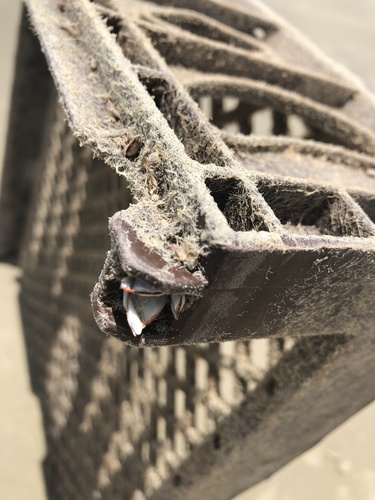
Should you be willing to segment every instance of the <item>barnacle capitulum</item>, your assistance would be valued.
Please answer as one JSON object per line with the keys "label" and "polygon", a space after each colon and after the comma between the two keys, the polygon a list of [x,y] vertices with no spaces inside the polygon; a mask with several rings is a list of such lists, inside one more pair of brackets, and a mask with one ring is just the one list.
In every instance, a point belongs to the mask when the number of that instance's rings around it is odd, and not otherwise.
{"label": "barnacle capitulum", "polygon": [[179,316],[185,304],[185,295],[183,294],[172,294],[171,299],[171,306],[172,312],[176,320]]}
{"label": "barnacle capitulum", "polygon": [[[130,328],[134,336],[141,335],[144,328],[158,317],[168,301],[168,295],[149,284],[137,278],[126,277],[121,280],[121,288],[123,291],[123,303],[127,316],[127,320]],[[183,309],[185,302],[185,294],[172,294],[170,297],[171,309],[176,320]]]}

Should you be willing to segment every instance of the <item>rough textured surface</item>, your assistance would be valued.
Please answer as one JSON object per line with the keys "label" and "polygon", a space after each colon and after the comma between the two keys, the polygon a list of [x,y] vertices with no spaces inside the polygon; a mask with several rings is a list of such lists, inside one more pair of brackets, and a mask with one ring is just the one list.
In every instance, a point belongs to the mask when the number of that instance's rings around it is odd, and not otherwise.
{"label": "rough textured surface", "polygon": [[[375,101],[357,81],[330,64],[305,42],[306,65],[297,65],[304,42],[255,3],[244,9],[216,1],[186,7],[183,2],[171,7],[167,1],[158,6],[142,2],[89,4],[78,0],[58,6],[48,1],[29,2],[31,15],[45,51],[74,134],[127,180],[134,200],[139,201],[111,218],[112,248],[92,297],[94,313],[101,330],[134,345],[159,345],[289,334],[281,326],[299,309],[299,335],[343,331],[332,319],[332,308],[340,307],[343,285],[338,289],[327,279],[329,305],[320,309],[320,328],[311,324],[310,306],[304,298],[321,291],[318,282],[315,291],[309,276],[311,264],[328,259],[336,275],[346,274],[345,260],[352,259],[352,252],[372,252],[374,228],[371,218],[373,196],[359,184],[351,188],[352,199],[343,185],[334,185],[335,166],[358,170],[372,181],[374,168],[371,159],[375,146],[371,111]],[[183,317],[177,322],[167,313],[151,324],[141,337],[134,339],[127,325],[120,294],[113,293],[124,275],[137,276],[167,293],[185,293],[190,298]],[[249,134],[261,110],[269,112],[273,135],[295,135],[298,126],[307,139],[254,142]],[[221,307],[215,325],[206,325],[199,311],[213,310],[220,299],[213,287],[214,273],[218,274],[224,291],[238,287],[237,295],[245,298],[248,308],[235,295]],[[295,168],[306,184],[287,179],[255,177],[252,171],[273,170],[285,176],[301,156],[307,161],[303,170]],[[308,163],[313,161],[334,173],[323,183],[311,181]],[[212,124],[208,122],[181,84],[198,100],[210,99]],[[212,125],[225,128],[232,123],[247,137],[221,134]],[[279,256],[283,256],[291,280],[287,281],[273,269],[281,269]],[[224,256],[242,261],[235,274]],[[372,269],[370,256],[362,271],[365,283]],[[300,261],[298,251],[309,255],[300,267],[288,254]],[[351,333],[352,323],[342,314],[347,333]],[[193,265],[188,266],[189,252],[197,256]],[[278,316],[280,302],[289,303]],[[362,280],[360,266],[356,266],[357,280]],[[322,140],[336,146],[321,146]],[[311,213],[303,212],[313,202]],[[231,326],[223,320],[230,315]],[[298,302],[292,291],[298,289]],[[369,111],[363,116],[365,102]],[[247,28],[240,28],[246,18]],[[260,286],[260,300],[255,300]],[[276,292],[269,295],[267,286]],[[82,107],[82,91],[86,97]]]}
{"label": "rough textured surface", "polygon": [[[287,91],[299,95],[291,111],[302,110],[305,129],[316,141],[276,140],[223,136],[238,157],[236,164],[221,138],[194,106],[186,108],[189,99],[170,72],[164,77],[175,86],[160,103],[153,83],[154,103],[160,107],[141,115],[145,129],[116,145],[101,133],[109,126],[120,128],[131,112],[122,100],[128,91],[142,94],[142,110],[150,101],[134,75],[148,86],[151,71],[139,67],[139,63],[167,72],[146,43],[136,44],[127,56],[135,58],[131,69],[101,26],[92,7],[82,2],[74,2],[70,16],[94,16],[89,27],[67,24],[57,35],[51,27],[62,11],[52,11],[48,33],[38,26],[74,132],[129,180],[133,195],[144,200],[111,220],[136,224],[140,243],[172,264],[174,257],[166,251],[177,222],[169,213],[184,204],[184,231],[178,244],[198,245],[202,255],[193,278],[209,280],[209,287],[182,322],[188,334],[183,343],[224,338],[236,329],[235,314],[259,326],[259,336],[328,333],[333,335],[293,341],[289,338],[138,351],[98,335],[87,298],[108,247],[107,217],[127,207],[131,198],[124,182],[84,149],[79,149],[64,121],[61,110],[52,105],[50,135],[40,172],[24,250],[23,307],[34,385],[43,402],[49,450],[45,469],[52,498],[195,497],[218,492],[225,498],[262,479],[308,447],[373,398],[373,388],[364,382],[373,372],[372,254],[374,229],[371,219],[372,140],[371,117],[362,114],[363,101],[370,110],[373,100],[353,78],[343,75],[313,52],[309,70],[326,70],[329,78],[297,74],[286,82]],[[299,158],[293,151],[321,165],[345,166],[369,179],[368,186],[354,184],[353,199],[339,181],[309,182],[309,174],[289,178],[287,148],[293,159]],[[160,125],[160,142],[169,150],[165,161],[162,150],[150,158],[170,167],[160,175],[161,191],[153,192],[158,176],[123,157],[137,150],[140,133],[152,132],[151,123]],[[280,63],[272,63],[269,80],[261,59],[253,83],[255,102],[259,97],[258,78],[268,96],[267,106],[275,103],[273,130],[292,133],[288,116],[279,116],[285,89],[268,89]],[[267,34],[270,48],[278,35],[280,51],[289,44],[288,57],[297,56],[296,42],[276,19],[265,20],[258,4],[250,4],[257,15],[255,20]],[[220,2],[207,2],[207,14],[226,13],[227,25],[232,27],[244,18]],[[153,335],[144,335],[143,342],[170,341],[170,318],[163,315]],[[234,117],[214,93],[213,123],[227,125]],[[261,174],[262,153],[280,153],[280,171]],[[110,60],[127,80],[116,94],[104,63]],[[322,81],[332,92],[323,96],[325,109],[303,100],[319,98],[306,82],[314,87]],[[105,42],[94,61],[84,56],[94,48],[83,40],[92,40],[96,27]],[[105,269],[118,274],[120,249],[114,245]],[[178,33],[163,54],[172,65],[177,63]],[[178,68],[172,72],[195,94],[192,76]],[[172,170],[175,151],[181,151],[181,142],[189,154],[181,157],[181,171]],[[201,321],[199,307],[204,311],[208,327],[195,332],[193,319]],[[240,103],[242,130],[248,132],[256,112],[250,108],[246,126]],[[56,54],[66,40],[70,59],[62,64]],[[128,40],[143,40],[143,34],[129,24]],[[182,182],[188,181],[181,200],[169,199]],[[36,25],[40,9],[53,3],[31,2]],[[324,110],[333,132],[329,135],[318,118]],[[88,452],[79,458],[80,480],[75,477],[77,448]],[[201,203],[206,218],[196,224],[195,207]],[[112,310],[118,301],[118,286],[109,291]],[[233,312],[214,329],[211,324],[227,310]],[[82,95],[93,97],[93,106],[82,109]],[[312,130],[306,118],[316,116],[320,130]],[[259,344],[264,347],[263,366],[257,366]],[[317,139],[333,141],[342,147],[321,146]],[[271,434],[275,445],[270,451],[265,445]],[[273,303],[278,315],[273,326],[271,320]],[[191,269],[171,265],[162,271]],[[290,273],[293,258],[300,272]],[[224,289],[219,278],[222,270],[226,271]],[[123,319],[113,336],[125,329]],[[151,32],[144,19],[136,23]],[[246,297],[253,300],[253,307],[247,310]],[[85,78],[98,73],[92,85]],[[119,21],[105,15],[116,28]],[[238,335],[254,335],[254,328]],[[130,270],[142,276],[142,267]],[[125,272],[130,259],[120,265]],[[78,72],[89,61],[85,74]],[[211,44],[210,50],[225,50]]]}

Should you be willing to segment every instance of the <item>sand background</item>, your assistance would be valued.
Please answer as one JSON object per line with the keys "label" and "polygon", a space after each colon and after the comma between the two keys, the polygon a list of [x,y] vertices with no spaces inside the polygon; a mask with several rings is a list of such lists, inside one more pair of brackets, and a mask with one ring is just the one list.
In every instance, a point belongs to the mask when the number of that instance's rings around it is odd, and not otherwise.
{"label": "sand background", "polygon": [[[40,410],[37,398],[31,393],[17,299],[19,270],[11,265],[0,264],[0,496],[0,500],[45,500],[45,494],[41,466],[45,450]],[[344,424],[311,450],[289,464],[271,478],[239,496],[235,500],[375,500],[375,404],[372,404]],[[265,0],[265,3],[282,15],[314,41],[331,56],[344,64],[365,81],[375,91],[375,0]],[[9,110],[17,31],[20,13],[20,0],[0,0],[0,165],[5,145],[7,117]]]}

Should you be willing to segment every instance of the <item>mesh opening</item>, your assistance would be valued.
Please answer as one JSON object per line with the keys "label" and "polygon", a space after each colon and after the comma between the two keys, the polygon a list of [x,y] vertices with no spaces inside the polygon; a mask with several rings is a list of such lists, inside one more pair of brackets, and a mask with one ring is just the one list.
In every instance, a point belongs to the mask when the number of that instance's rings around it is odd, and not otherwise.
{"label": "mesh opening", "polygon": [[273,131],[273,117],[271,109],[266,108],[261,110],[257,111],[251,115],[251,125],[252,133],[256,135],[272,135]]}
{"label": "mesh opening", "polygon": [[287,231],[294,234],[348,236],[362,237],[367,235],[358,223],[358,216],[337,193],[316,189],[312,186],[294,185],[282,186],[263,181],[258,184],[258,189],[263,196]]}
{"label": "mesh opening", "polygon": [[293,137],[300,138],[304,138],[308,137],[309,133],[309,130],[307,126],[301,117],[297,116],[299,115],[292,114],[287,117],[287,134],[284,134]]}
{"label": "mesh opening", "polygon": [[229,225],[235,231],[267,230],[263,222],[253,211],[250,199],[246,189],[242,182],[237,179],[226,179],[215,177],[217,178],[207,178],[205,182],[218,207],[226,218]]}

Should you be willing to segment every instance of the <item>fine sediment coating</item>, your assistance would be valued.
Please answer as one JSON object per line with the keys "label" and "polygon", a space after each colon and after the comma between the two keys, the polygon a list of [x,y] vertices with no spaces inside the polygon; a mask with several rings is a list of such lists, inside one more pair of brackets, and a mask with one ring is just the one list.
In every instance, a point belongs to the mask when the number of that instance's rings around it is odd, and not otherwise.
{"label": "fine sediment coating", "polygon": [[[133,345],[149,346],[231,340],[241,338],[289,335],[297,307],[300,318],[298,335],[350,333],[354,324],[344,315],[334,320],[329,308],[342,300],[342,288],[351,284],[346,262],[352,262],[360,281],[372,273],[371,259],[363,257],[373,250],[374,224],[365,211],[373,198],[359,187],[349,191],[333,175],[344,163],[354,176],[366,177],[366,191],[373,181],[374,127],[360,119],[364,101],[374,110],[374,99],[356,82],[329,65],[306,45],[307,68],[292,60],[300,40],[254,6],[247,9],[215,1],[196,6],[161,2],[157,5],[145,2],[69,2],[52,9],[49,1],[29,2],[31,17],[36,26],[74,135],[127,180],[134,203],[109,219],[112,247],[92,296],[92,307],[100,329]],[[120,290],[120,282],[126,275],[150,284],[166,295],[179,294],[188,298],[179,321],[166,308],[137,336],[131,332]],[[327,279],[327,287],[316,285],[321,297],[313,306],[320,311],[318,326],[311,311],[310,301],[318,263],[328,260],[340,286]],[[259,118],[276,138],[253,139]],[[285,32],[285,42],[292,50],[288,58],[272,41]],[[218,302],[226,303],[207,324],[200,311],[213,310]],[[320,169],[326,177],[311,179],[311,171]],[[192,98],[199,101],[212,120],[207,119]],[[241,263],[236,272],[230,262],[232,257]],[[225,290],[231,290],[232,300],[224,301]],[[366,262],[361,272],[355,262]],[[324,284],[323,266],[318,273]],[[82,107],[82,92],[87,97]],[[349,306],[356,309],[355,300]]]}
{"label": "fine sediment coating", "polygon": [[[37,93],[40,117],[24,121],[24,134],[15,133],[23,117],[15,115],[3,186],[0,236],[3,255],[14,253],[20,241],[13,222],[24,223],[22,255],[22,311],[34,387],[42,401],[49,447],[45,468],[50,498],[229,498],[277,470],[373,399],[374,354],[374,223],[375,219],[374,134],[374,99],[357,79],[342,70],[257,2],[192,1],[122,2],[27,0],[28,10],[54,79],[54,86],[47,75],[37,44],[28,41],[25,20],[21,32],[17,87],[31,102]],[[154,320],[135,337],[128,325],[120,282],[130,276],[129,291],[143,283],[166,299],[166,305]],[[26,85],[25,68],[35,60],[45,69],[39,76],[45,87]],[[35,123],[33,162],[16,161]],[[172,307],[175,296],[187,298],[179,316]],[[109,338],[101,334],[93,318],[89,297],[96,282],[91,298],[96,321]],[[22,99],[15,94],[14,100],[27,115]]]}

